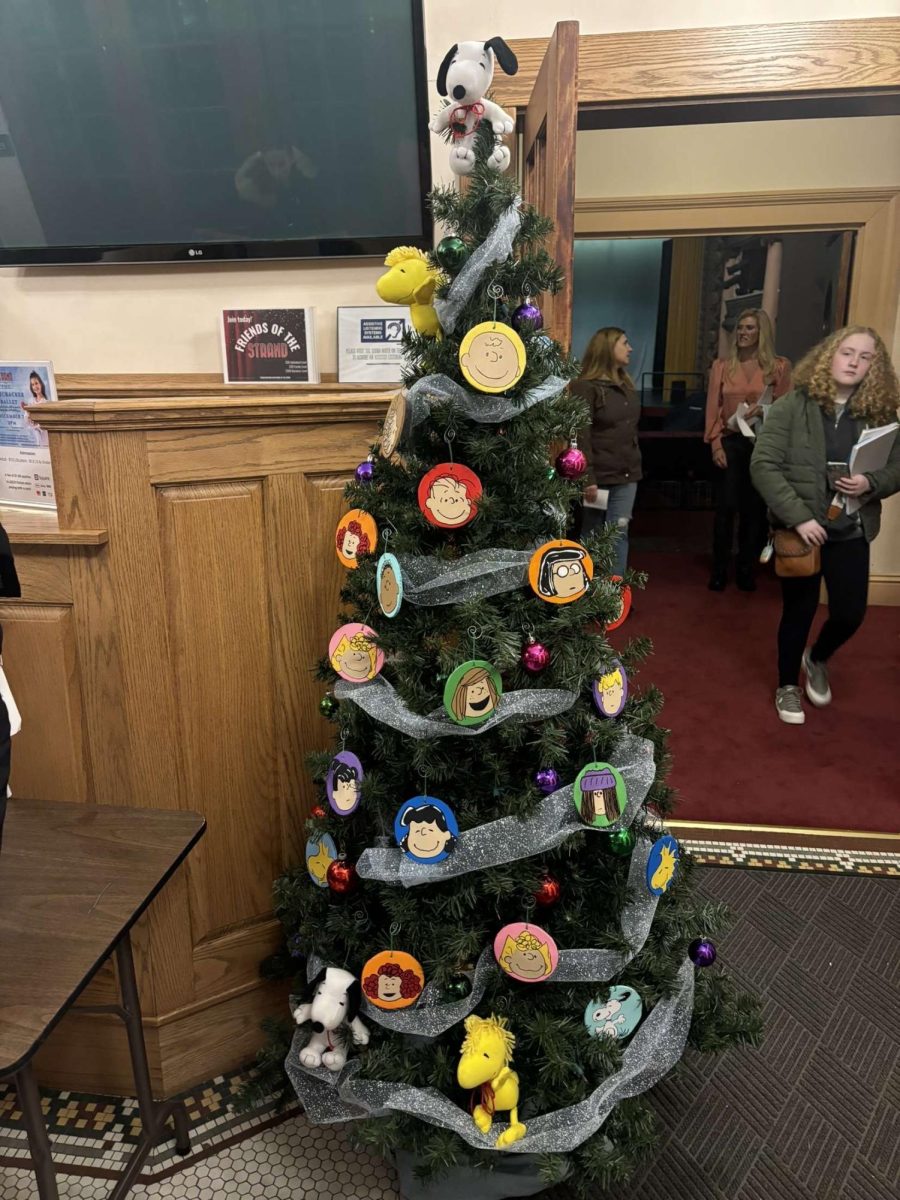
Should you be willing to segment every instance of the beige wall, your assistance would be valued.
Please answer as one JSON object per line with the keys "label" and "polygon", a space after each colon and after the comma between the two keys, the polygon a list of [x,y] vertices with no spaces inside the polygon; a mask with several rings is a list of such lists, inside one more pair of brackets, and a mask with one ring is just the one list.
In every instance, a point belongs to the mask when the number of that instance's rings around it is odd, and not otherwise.
{"label": "beige wall", "polygon": [[[51,358],[59,372],[145,371],[215,371],[221,368],[216,329],[218,309],[232,304],[316,305],[320,365],[325,372],[335,368],[335,309],[337,305],[374,303],[373,285],[379,271],[377,264],[360,261],[353,263],[281,263],[234,266],[187,264],[169,267],[0,270],[0,358]],[[556,18],[578,18],[584,32],[595,33],[636,29],[732,25],[890,15],[896,11],[897,0],[760,0],[744,10],[717,0],[694,0],[691,5],[676,6],[669,0],[640,0],[612,9],[593,0],[568,0],[555,11],[542,0],[469,0],[449,6],[442,0],[425,0],[430,78],[435,78],[439,61],[452,41],[498,35],[510,38],[549,34]],[[435,138],[436,173],[444,177],[445,151]]]}

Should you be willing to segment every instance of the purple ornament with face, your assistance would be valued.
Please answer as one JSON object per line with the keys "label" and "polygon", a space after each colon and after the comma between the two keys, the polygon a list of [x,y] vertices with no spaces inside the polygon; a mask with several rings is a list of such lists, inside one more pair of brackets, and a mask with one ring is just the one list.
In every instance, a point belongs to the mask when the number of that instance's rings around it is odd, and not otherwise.
{"label": "purple ornament with face", "polygon": [[535,773],[534,780],[539,790],[545,794],[549,794],[555,791],[559,786],[559,777],[557,772],[552,768],[541,768]]}
{"label": "purple ornament with face", "polygon": [[696,967],[705,967],[710,966],[715,962],[717,954],[715,945],[709,939],[701,938],[691,942],[688,948],[688,955]]}

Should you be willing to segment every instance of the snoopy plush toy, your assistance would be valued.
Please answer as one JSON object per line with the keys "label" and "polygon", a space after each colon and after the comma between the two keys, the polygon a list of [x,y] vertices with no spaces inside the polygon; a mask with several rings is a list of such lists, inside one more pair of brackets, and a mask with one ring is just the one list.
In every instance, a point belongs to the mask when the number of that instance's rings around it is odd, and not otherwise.
{"label": "snoopy plush toy", "polygon": [[347,1038],[341,1027],[348,1024],[353,1043],[360,1045],[368,1044],[370,1037],[368,1029],[358,1015],[362,996],[360,983],[350,972],[336,967],[326,967],[311,981],[309,988],[310,1000],[294,1009],[294,1019],[298,1026],[310,1021],[312,1025],[312,1033],[309,1041],[299,1054],[300,1063],[309,1069],[324,1066],[332,1071],[339,1071],[347,1061]]}
{"label": "snoopy plush toy", "polygon": [[449,128],[453,139],[449,162],[452,171],[459,176],[471,174],[475,165],[474,141],[476,128],[482,119],[489,121],[496,136],[495,147],[488,159],[489,166],[498,171],[506,170],[510,162],[510,151],[501,141],[502,136],[513,131],[514,121],[498,104],[483,98],[491,86],[496,63],[507,75],[514,75],[518,69],[518,60],[502,38],[495,37],[485,42],[472,41],[455,44],[447,53],[439,69],[437,83],[438,94],[448,97],[448,105],[431,121],[430,129],[440,134]]}

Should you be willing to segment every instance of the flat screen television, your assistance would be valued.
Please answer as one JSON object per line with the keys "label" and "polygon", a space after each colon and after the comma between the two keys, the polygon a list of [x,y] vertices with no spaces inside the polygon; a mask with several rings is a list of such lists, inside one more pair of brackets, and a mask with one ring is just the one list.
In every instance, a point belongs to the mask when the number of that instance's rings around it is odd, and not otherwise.
{"label": "flat screen television", "polygon": [[431,181],[422,0],[61,0],[0,0],[0,265],[145,262],[383,255],[396,244],[431,245],[431,224],[424,198]]}

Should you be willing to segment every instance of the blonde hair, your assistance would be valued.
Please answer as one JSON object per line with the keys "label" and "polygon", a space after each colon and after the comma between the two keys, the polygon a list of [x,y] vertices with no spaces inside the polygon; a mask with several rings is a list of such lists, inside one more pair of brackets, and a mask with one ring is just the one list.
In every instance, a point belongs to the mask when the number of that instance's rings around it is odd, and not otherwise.
{"label": "blonde hair", "polygon": [[617,684],[621,686],[624,682],[621,668],[616,668],[611,672],[601,675],[598,685],[600,690],[603,691],[616,686]]}
{"label": "blonde hair", "polygon": [[848,409],[850,415],[861,418],[873,425],[887,424],[895,420],[900,399],[900,385],[883,340],[873,328],[862,325],[850,325],[836,331],[813,348],[798,364],[793,374],[794,386],[801,389],[828,413],[833,415],[837,389],[831,370],[833,357],[844,340],[851,336],[861,334],[870,336],[875,344],[875,356],[865,376],[850,398]]}
{"label": "blonde hair", "polygon": [[510,970],[510,961],[514,953],[518,950],[537,950],[542,958],[545,968],[545,974],[550,974],[552,970],[552,963],[548,946],[528,930],[523,930],[515,940],[508,935],[499,957],[501,964],[505,962],[506,968]]}
{"label": "blonde hair", "polygon": [[608,380],[615,383],[623,384],[635,391],[634,382],[623,366],[615,361],[614,348],[621,337],[625,336],[625,331],[617,327],[605,327],[596,331],[589,342],[582,363],[579,378],[586,380]]}
{"label": "blonde hair", "polygon": [[348,650],[363,651],[368,654],[370,661],[370,671],[373,676],[376,670],[376,648],[368,638],[363,633],[359,632],[349,638],[344,634],[330,659],[333,669],[340,674],[342,656]]}
{"label": "blonde hair", "polygon": [[774,333],[770,317],[762,308],[747,308],[739,314],[732,337],[731,351],[727,360],[726,371],[729,378],[733,378],[739,369],[739,363],[737,337],[737,326],[744,317],[755,317],[758,330],[758,342],[756,350],[756,357],[761,369],[766,384],[774,382],[776,359]]}

